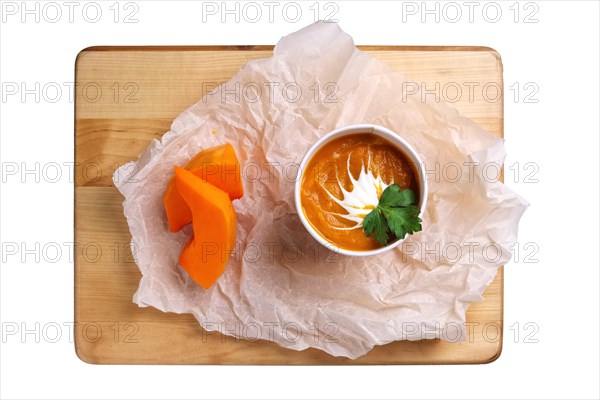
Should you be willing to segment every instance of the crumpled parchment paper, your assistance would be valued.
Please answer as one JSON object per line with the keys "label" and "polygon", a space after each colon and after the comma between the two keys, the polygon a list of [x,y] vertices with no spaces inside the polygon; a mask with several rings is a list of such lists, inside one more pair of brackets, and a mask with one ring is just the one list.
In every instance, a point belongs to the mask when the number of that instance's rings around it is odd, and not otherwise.
{"label": "crumpled parchment paper", "polygon": [[[114,174],[114,182],[125,198],[123,206],[136,250],[137,263],[143,275],[133,301],[142,307],[151,306],[166,312],[192,313],[205,329],[252,340],[265,339],[298,351],[313,346],[333,355],[357,358],[376,346],[399,340],[422,340],[424,332],[448,340],[466,340],[465,313],[469,303],[482,300],[482,292],[511,256],[510,246],[517,240],[517,224],[528,203],[490,176],[489,164],[502,165],[504,157],[504,143],[444,103],[422,102],[420,96],[401,96],[406,77],[356,48],[352,39],[335,24],[319,22],[281,39],[271,57],[249,62],[229,81],[183,112],[159,141],[154,140],[136,162],[127,164]],[[350,258],[331,252],[311,238],[298,219],[294,205],[293,190],[297,167],[306,150],[321,136],[338,127],[357,123],[376,123],[399,133],[418,151],[429,170],[452,163],[465,167],[458,181],[429,176],[429,195],[422,231],[410,237],[395,250],[378,256]],[[233,203],[238,216],[237,246],[223,276],[207,291],[194,282],[176,263],[181,250],[192,234],[190,225],[174,235],[168,231],[162,195],[175,165],[183,165],[201,149],[227,142],[233,145],[242,164],[245,196]]]}

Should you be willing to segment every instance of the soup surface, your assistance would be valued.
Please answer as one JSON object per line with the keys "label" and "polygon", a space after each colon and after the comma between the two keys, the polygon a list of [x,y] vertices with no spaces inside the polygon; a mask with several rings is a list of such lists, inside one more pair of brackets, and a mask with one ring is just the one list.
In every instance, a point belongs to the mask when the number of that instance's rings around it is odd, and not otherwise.
{"label": "soup surface", "polygon": [[301,202],[303,211],[307,219],[316,231],[328,241],[341,248],[356,251],[376,249],[383,246],[371,237],[367,237],[362,226],[363,218],[377,206],[379,198],[386,187],[395,182],[403,189],[410,188],[416,193],[418,202],[419,188],[414,167],[406,156],[396,147],[381,137],[368,133],[347,135],[329,142],[316,152],[306,165],[301,184]]}

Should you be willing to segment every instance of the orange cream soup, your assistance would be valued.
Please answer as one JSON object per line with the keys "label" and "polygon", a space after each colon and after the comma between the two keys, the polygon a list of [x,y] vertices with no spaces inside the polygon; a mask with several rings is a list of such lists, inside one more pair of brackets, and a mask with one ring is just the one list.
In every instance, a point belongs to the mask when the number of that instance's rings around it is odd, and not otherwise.
{"label": "orange cream soup", "polygon": [[369,250],[383,247],[378,242],[366,235],[362,227],[362,220],[376,205],[382,191],[391,183],[397,183],[402,189],[409,188],[419,195],[418,183],[414,167],[403,153],[392,144],[376,135],[366,133],[349,135],[331,141],[316,152],[306,165],[301,184],[301,204],[306,217],[315,230],[324,238],[343,249],[352,250]]}

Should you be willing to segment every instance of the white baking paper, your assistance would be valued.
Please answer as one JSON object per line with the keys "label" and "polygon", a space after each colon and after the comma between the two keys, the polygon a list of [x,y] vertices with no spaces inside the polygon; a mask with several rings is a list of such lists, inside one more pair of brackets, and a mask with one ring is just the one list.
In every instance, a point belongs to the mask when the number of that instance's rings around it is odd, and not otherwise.
{"label": "white baking paper", "polygon": [[[420,96],[402,96],[405,76],[357,49],[352,39],[335,24],[319,22],[281,39],[272,57],[249,62],[230,80],[180,114],[160,141],[153,141],[137,162],[125,164],[112,178],[124,197],[124,212],[130,228],[137,263],[143,275],[132,301],[143,307],[151,306],[165,312],[192,313],[204,328],[250,340],[263,339],[297,351],[313,346],[335,356],[358,358],[374,347],[398,340],[418,340],[435,336],[448,340],[466,340],[465,313],[470,303],[482,300],[482,293],[511,255],[510,248],[516,240],[518,222],[528,203],[492,177],[505,158],[504,143],[444,103],[422,102]],[[416,149],[430,171],[450,165],[462,167],[460,180],[429,173],[429,196],[422,231],[410,237],[397,249],[378,256],[351,258],[331,252],[312,239],[299,220],[294,206],[293,193],[296,168],[307,149],[321,136],[336,128],[357,123],[376,123],[399,133]],[[193,282],[177,264],[179,253],[192,234],[190,226],[175,234],[168,231],[162,196],[175,165],[183,165],[202,149],[227,142],[233,145],[242,164],[245,196],[233,203],[238,216],[237,246],[223,276],[207,291]]]}

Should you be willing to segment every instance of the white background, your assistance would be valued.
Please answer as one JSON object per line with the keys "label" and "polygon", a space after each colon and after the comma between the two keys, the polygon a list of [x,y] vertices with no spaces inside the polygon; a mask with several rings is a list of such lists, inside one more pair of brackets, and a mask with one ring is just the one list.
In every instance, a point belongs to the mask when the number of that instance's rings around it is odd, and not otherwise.
{"label": "white background", "polygon": [[[507,184],[532,203],[521,221],[519,243],[537,243],[536,263],[514,262],[505,267],[505,337],[503,355],[492,364],[479,366],[296,367],[235,367],[97,366],[85,364],[76,357],[67,327],[73,319],[73,265],[65,248],[58,262],[29,255],[23,264],[20,256],[3,252],[1,272],[1,318],[2,322],[0,398],[101,398],[284,397],[533,398],[599,398],[599,351],[598,196],[599,102],[599,6],[596,1],[574,2],[497,3],[503,15],[494,23],[496,5],[483,11],[485,2],[477,3],[470,21],[468,4],[458,1],[450,9],[439,3],[439,23],[434,14],[423,16],[420,2],[339,2],[335,17],[358,44],[399,45],[481,45],[493,47],[501,54],[504,63],[507,166],[531,162],[538,166],[534,183],[507,174]],[[5,175],[13,165],[73,161],[73,104],[66,85],[60,99],[53,104],[43,94],[37,103],[33,94],[22,100],[19,94],[7,96],[5,83],[73,83],[76,53],[90,45],[138,45],[275,44],[279,38],[315,21],[313,2],[300,3],[301,20],[291,23],[292,12],[284,18],[280,2],[270,23],[267,6],[258,2],[264,14],[259,22],[235,21],[231,14],[223,25],[220,14],[205,15],[201,3],[148,1],[136,1],[138,23],[123,23],[124,16],[135,9],[121,4],[117,24],[111,2],[101,2],[102,16],[96,24],[85,20],[94,18],[93,8],[82,16],[83,1],[75,9],[70,23],[67,4],[57,2],[63,18],[52,24],[57,9],[39,7],[39,23],[35,14],[24,15],[20,2],[3,2],[0,34],[2,95],[1,112],[1,157],[3,171],[1,197],[1,243],[47,244],[73,242],[73,186],[67,175],[55,183],[19,175]],[[35,323],[63,325],[61,338],[54,344],[42,337],[7,333],[13,327],[35,329]],[[536,103],[527,103],[523,91],[515,100],[511,85],[537,84]],[[455,16],[456,5],[463,15],[457,23],[450,22]],[[320,5],[321,18],[334,9]]]}

